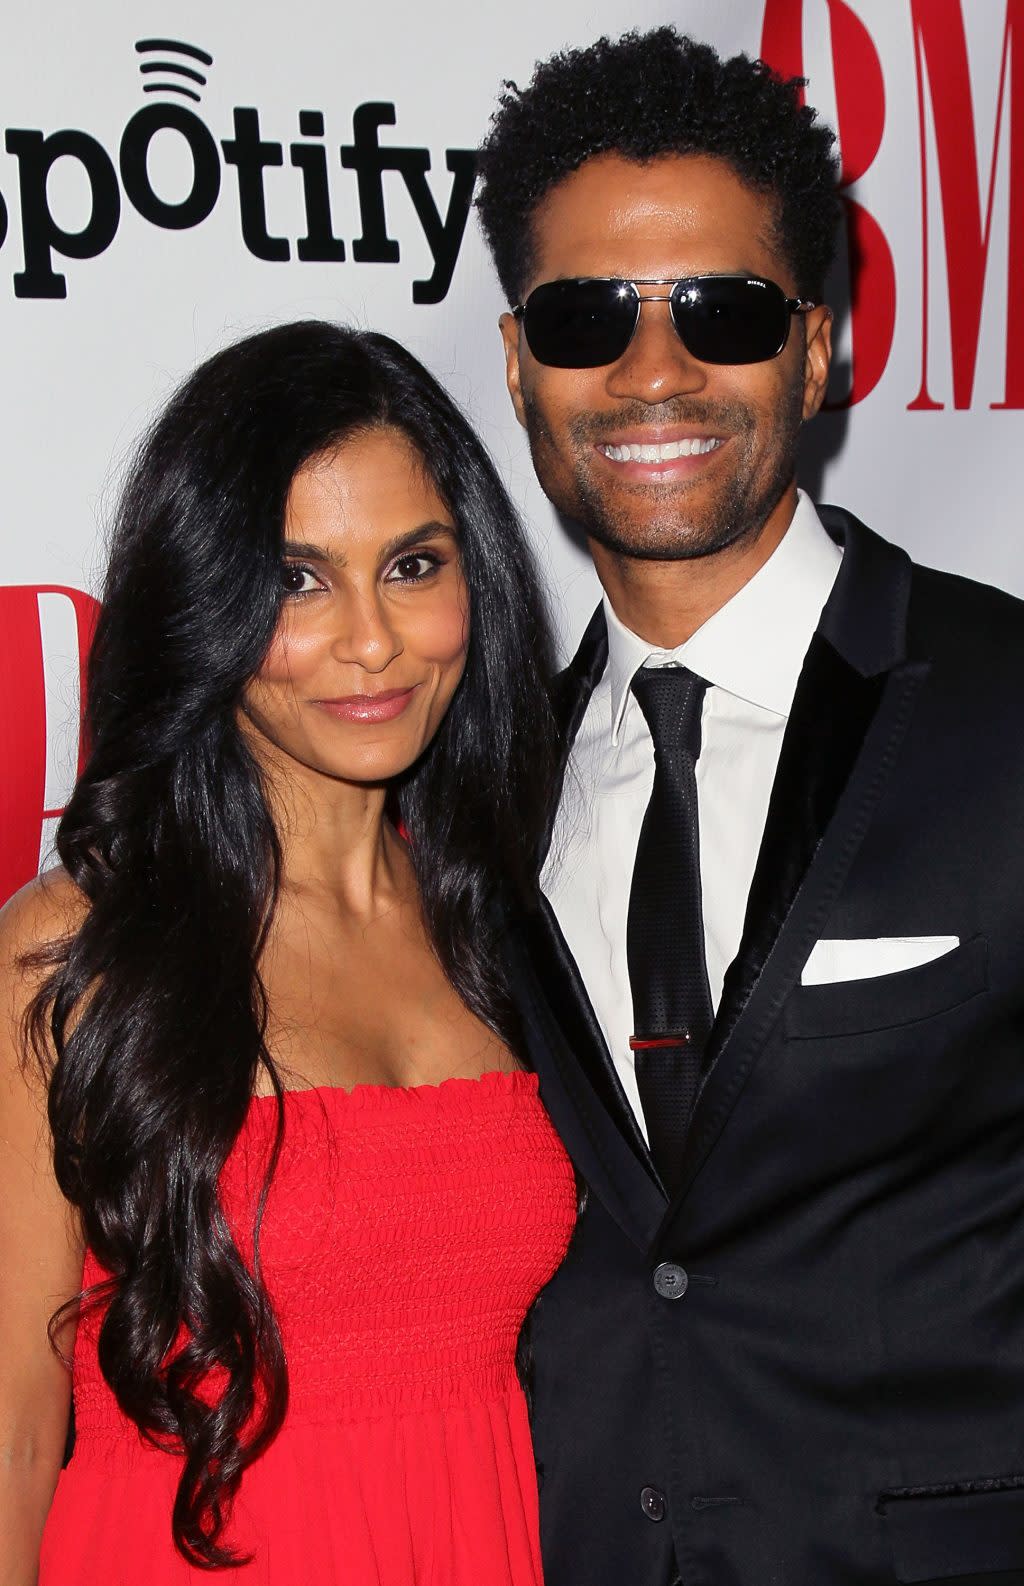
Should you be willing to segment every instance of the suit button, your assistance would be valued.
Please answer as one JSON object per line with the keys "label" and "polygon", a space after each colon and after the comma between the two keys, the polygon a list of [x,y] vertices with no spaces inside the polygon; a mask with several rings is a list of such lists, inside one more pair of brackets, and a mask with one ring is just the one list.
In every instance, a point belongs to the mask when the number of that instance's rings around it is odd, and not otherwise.
{"label": "suit button", "polygon": [[640,1497],[641,1507],[647,1518],[653,1522],[659,1522],[665,1519],[667,1505],[664,1494],[654,1487],[646,1486],[642,1489]]}
{"label": "suit button", "polygon": [[683,1267],[673,1262],[662,1262],[654,1269],[653,1280],[655,1291],[662,1297],[673,1300],[678,1300],[686,1293],[688,1282],[688,1275]]}

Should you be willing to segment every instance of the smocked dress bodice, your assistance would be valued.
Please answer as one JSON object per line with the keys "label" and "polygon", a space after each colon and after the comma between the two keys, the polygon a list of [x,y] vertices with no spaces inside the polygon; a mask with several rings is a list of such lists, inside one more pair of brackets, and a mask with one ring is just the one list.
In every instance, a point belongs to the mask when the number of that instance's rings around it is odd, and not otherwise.
{"label": "smocked dress bodice", "polygon": [[[525,1404],[514,1366],[516,1342],[527,1308],[564,1255],[576,1215],[572,1168],[539,1102],[535,1076],[518,1072],[405,1089],[374,1086],[287,1092],[284,1140],[260,1232],[262,1269],[284,1342],[289,1381],[287,1418],[272,1446],[245,1474],[227,1536],[252,1562],[223,1577],[256,1586],[540,1586],[536,1485]],[[96,1350],[97,1317],[80,1324],[74,1358],[76,1450],[58,1485],[44,1540],[40,1585],[168,1586],[212,1577],[189,1567],[171,1545],[170,1519],[180,1460],[143,1443],[100,1375]],[[257,1098],[221,1177],[221,1200],[241,1250],[250,1255],[253,1218],[276,1126],[275,1102]],[[104,1276],[87,1256],[84,1284]]]}

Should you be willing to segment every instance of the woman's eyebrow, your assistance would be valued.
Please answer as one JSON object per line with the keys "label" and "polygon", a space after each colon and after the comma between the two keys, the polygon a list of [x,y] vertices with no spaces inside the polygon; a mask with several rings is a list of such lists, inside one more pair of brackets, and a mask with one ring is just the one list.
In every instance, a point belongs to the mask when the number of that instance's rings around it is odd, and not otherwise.
{"label": "woman's eyebrow", "polygon": [[458,539],[457,531],[452,525],[431,520],[395,537],[382,547],[382,560],[387,560],[407,549],[428,540],[444,538],[454,541]]}
{"label": "woman's eyebrow", "polygon": [[328,549],[313,542],[299,541],[287,539],[283,542],[282,549],[283,554],[292,557],[323,561],[329,563],[339,560]]}
{"label": "woman's eyebrow", "polygon": [[[444,538],[454,541],[458,538],[457,531],[452,525],[433,520],[424,523],[393,537],[381,549],[381,560],[387,560],[411,547],[426,541]],[[283,554],[290,557],[319,561],[339,567],[344,566],[347,559],[344,555],[313,542],[286,539],[283,544]]]}

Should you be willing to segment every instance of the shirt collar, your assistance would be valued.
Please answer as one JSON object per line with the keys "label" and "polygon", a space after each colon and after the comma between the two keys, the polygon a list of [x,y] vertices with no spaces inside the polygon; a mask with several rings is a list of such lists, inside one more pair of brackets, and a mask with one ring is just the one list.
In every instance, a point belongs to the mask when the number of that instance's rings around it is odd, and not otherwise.
{"label": "shirt collar", "polygon": [[685,665],[710,684],[786,719],[789,715],[804,657],[838,571],[843,553],[826,532],[809,498],[800,490],[792,521],[775,551],[747,583],[681,646],[667,652],[638,637],[617,618],[606,595],[603,601],[609,639],[610,727],[613,744],[617,742],[633,676],[643,665]]}

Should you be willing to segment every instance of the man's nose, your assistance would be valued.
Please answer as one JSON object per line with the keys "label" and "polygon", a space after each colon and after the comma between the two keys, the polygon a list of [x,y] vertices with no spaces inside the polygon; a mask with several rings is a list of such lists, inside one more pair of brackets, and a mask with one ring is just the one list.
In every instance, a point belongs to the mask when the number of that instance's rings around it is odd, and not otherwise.
{"label": "man's nose", "polygon": [[691,394],[704,388],[707,378],[707,367],[687,351],[673,324],[668,301],[646,298],[642,302],[638,324],[626,351],[609,369],[605,387],[611,396],[638,399],[652,404],[664,402],[679,394]]}

